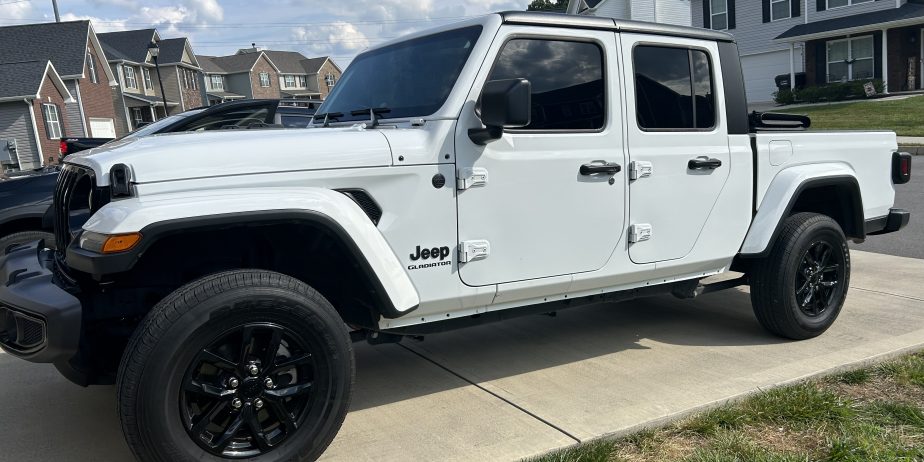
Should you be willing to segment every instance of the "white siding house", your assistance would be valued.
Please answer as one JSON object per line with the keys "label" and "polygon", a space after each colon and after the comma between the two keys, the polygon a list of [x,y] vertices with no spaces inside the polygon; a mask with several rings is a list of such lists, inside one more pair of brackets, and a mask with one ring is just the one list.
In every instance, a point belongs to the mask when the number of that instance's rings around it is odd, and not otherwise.
{"label": "white siding house", "polygon": [[568,10],[578,14],[662,23],[687,26],[691,26],[691,0],[572,0]]}

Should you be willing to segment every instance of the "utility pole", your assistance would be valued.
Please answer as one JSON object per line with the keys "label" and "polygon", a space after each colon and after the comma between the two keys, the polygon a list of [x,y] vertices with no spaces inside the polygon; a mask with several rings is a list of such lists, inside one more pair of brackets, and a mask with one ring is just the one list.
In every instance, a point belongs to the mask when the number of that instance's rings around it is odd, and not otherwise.
{"label": "utility pole", "polygon": [[52,0],[52,1],[55,17],[56,22],[61,22],[60,17],[57,0]]}

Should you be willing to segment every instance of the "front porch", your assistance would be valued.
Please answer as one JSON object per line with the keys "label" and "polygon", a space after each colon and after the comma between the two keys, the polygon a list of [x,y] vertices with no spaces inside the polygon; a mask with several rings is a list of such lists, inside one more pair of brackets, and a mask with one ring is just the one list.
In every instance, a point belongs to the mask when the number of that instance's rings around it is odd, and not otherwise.
{"label": "front porch", "polygon": [[921,90],[924,86],[924,4],[908,3],[898,8],[799,25],[778,36],[776,40],[788,43],[790,48],[790,82],[795,81],[795,64],[793,60],[796,46],[802,46],[804,51],[806,86],[821,86],[833,83],[852,81],[882,80],[884,93]]}
{"label": "front porch", "polygon": [[130,126],[130,130],[134,130],[140,127],[173,114],[180,104],[168,101],[166,111],[162,100],[150,96],[125,93],[124,101]]}

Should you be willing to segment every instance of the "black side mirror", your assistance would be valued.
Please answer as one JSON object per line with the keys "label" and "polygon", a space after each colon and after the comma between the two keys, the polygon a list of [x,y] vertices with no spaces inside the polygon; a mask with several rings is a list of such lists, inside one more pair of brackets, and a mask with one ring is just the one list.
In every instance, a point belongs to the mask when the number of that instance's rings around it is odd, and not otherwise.
{"label": "black side mirror", "polygon": [[485,145],[490,142],[501,138],[504,128],[524,127],[530,124],[531,116],[531,83],[525,79],[508,79],[506,80],[494,80],[486,83],[481,98],[481,119],[486,128],[469,129],[470,140],[479,145]]}

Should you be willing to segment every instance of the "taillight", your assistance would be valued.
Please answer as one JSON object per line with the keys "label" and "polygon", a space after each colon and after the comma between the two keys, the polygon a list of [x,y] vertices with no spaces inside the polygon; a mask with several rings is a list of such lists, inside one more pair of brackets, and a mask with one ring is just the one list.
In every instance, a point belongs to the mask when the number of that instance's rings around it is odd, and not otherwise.
{"label": "taillight", "polygon": [[66,142],[62,140],[59,145],[59,153],[62,157],[63,156],[67,154],[68,147]]}
{"label": "taillight", "polygon": [[892,168],[892,178],[894,184],[904,184],[910,182],[911,170],[911,162],[912,156],[908,153],[895,152],[893,155]]}

